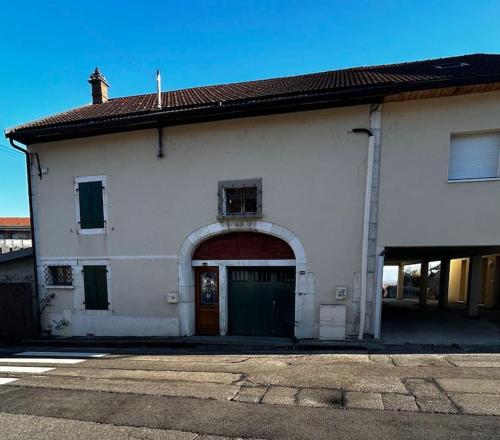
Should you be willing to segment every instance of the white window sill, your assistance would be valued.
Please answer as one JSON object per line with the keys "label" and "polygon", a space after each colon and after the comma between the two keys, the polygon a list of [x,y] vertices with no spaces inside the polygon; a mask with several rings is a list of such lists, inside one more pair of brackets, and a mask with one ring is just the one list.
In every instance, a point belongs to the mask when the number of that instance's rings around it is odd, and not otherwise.
{"label": "white window sill", "polygon": [[448,183],[456,183],[475,182],[483,182],[496,181],[500,181],[500,177],[496,177],[494,178],[486,178],[466,179],[462,179],[452,180],[448,180]]}
{"label": "white window sill", "polygon": [[94,229],[78,229],[78,233],[82,235],[102,235],[106,234],[106,228],[96,228]]}
{"label": "white window sill", "polygon": [[113,313],[112,310],[97,310],[85,309],[81,309],[75,311],[76,314],[89,315],[110,315]]}
{"label": "white window sill", "polygon": [[228,214],[220,215],[216,218],[221,221],[228,220],[238,220],[259,219],[263,217],[262,214],[254,213],[246,213],[244,214]]}
{"label": "white window sill", "polygon": [[55,290],[73,290],[75,287],[71,285],[55,285],[53,286],[45,286],[46,289]]}

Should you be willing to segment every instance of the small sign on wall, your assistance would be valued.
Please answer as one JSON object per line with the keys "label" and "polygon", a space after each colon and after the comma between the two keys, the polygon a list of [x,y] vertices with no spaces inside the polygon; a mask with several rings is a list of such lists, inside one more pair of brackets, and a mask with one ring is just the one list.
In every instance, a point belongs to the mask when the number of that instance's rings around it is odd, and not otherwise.
{"label": "small sign on wall", "polygon": [[176,292],[171,292],[167,294],[166,297],[168,303],[178,303],[178,293]]}

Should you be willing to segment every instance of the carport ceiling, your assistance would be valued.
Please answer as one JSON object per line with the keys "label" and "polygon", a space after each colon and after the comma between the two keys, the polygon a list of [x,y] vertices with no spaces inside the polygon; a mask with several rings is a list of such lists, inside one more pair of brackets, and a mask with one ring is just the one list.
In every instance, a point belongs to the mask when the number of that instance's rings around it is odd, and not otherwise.
{"label": "carport ceiling", "polygon": [[470,257],[474,255],[487,255],[500,254],[500,246],[471,246],[443,247],[387,247],[384,252],[385,260],[386,265],[403,263],[415,263],[426,260],[433,261],[450,258],[450,259]]}

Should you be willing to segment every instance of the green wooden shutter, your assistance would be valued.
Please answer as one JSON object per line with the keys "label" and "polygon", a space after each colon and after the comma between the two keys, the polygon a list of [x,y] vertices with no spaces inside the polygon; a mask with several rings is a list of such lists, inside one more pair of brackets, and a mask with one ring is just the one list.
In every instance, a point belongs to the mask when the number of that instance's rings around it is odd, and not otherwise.
{"label": "green wooden shutter", "polygon": [[80,228],[83,229],[104,228],[103,188],[102,181],[93,181],[91,182],[82,182],[78,184],[80,212]]}
{"label": "green wooden shutter", "polygon": [[91,189],[90,182],[82,182],[78,184],[79,199],[80,221],[80,229],[88,229],[92,228],[92,204]]}
{"label": "green wooden shutter", "polygon": [[85,303],[85,309],[94,309],[96,301],[96,290],[95,275],[94,266],[83,266],[84,281]]}
{"label": "green wooden shutter", "polygon": [[102,310],[108,310],[108,301],[107,278],[107,270],[106,266],[94,266],[95,270],[96,284],[96,288],[97,294],[96,303],[97,309]]}
{"label": "green wooden shutter", "polygon": [[103,228],[104,226],[103,198],[103,186],[101,181],[96,181],[94,182],[90,182],[91,186],[92,220],[92,228]]}
{"label": "green wooden shutter", "polygon": [[83,266],[85,299],[85,308],[91,310],[107,310],[108,308],[107,271],[106,266]]}

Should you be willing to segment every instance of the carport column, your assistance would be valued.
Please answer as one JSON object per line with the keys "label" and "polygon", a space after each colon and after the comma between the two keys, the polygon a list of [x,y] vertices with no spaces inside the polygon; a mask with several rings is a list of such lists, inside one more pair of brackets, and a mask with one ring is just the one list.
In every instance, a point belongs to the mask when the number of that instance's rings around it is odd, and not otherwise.
{"label": "carport column", "polygon": [[478,307],[481,294],[482,284],[482,258],[479,254],[470,258],[469,271],[469,284],[468,288],[467,309],[467,313],[469,317],[477,317],[479,314],[479,309]]}
{"label": "carport column", "polygon": [[450,270],[450,259],[446,258],[441,260],[440,279],[439,287],[438,308],[441,309],[445,309],[447,305],[448,301],[449,282]]}
{"label": "carport column", "polygon": [[426,306],[427,304],[428,277],[429,267],[429,261],[425,261],[421,263],[421,265],[420,286],[419,299],[419,305],[422,306]]}
{"label": "carport column", "polygon": [[399,300],[403,299],[404,291],[404,263],[400,263],[399,266],[398,272],[397,289],[397,294],[396,298]]}

